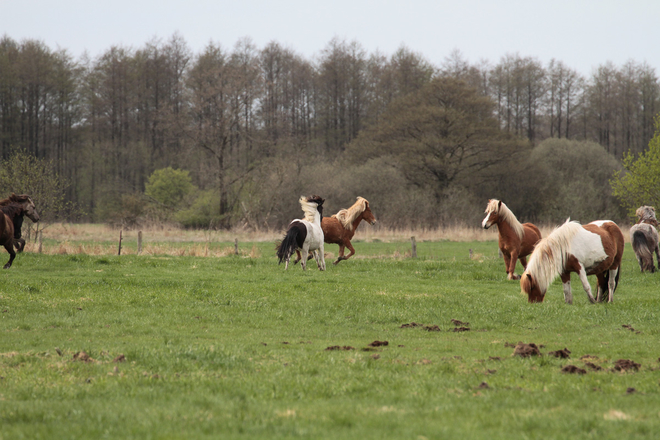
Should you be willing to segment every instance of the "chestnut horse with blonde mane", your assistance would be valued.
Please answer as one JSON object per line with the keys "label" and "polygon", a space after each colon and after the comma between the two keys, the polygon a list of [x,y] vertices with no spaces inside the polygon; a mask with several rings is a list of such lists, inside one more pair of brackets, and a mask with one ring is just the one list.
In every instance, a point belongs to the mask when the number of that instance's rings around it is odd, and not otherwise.
{"label": "chestnut horse with blonde mane", "polygon": [[[528,295],[528,302],[542,302],[549,286],[556,277],[560,275],[563,285],[564,297],[566,304],[572,304],[573,300],[570,283],[570,272],[578,273],[583,287],[591,303],[602,302],[607,291],[607,302],[612,302],[614,293],[618,285],[624,245],[624,238],[620,229],[614,222],[607,220],[595,221],[583,226],[574,221],[567,220],[563,225],[557,228],[546,238],[540,241],[536,246],[526,269],[521,278],[521,290]],[[597,275],[597,299],[593,297],[587,275]]]}
{"label": "chestnut horse with blonde mane", "polygon": [[[369,202],[364,197],[357,197],[357,201],[348,209],[342,209],[331,217],[323,217],[321,224],[323,230],[325,243],[334,244],[339,244],[339,255],[337,259],[333,264],[337,264],[343,260],[347,260],[355,254],[355,250],[351,243],[353,237],[359,224],[364,220],[374,226],[377,221],[370,208]],[[350,250],[349,254],[344,256],[346,246]],[[294,262],[295,265],[301,258],[298,252],[297,258]]]}
{"label": "chestnut horse with blonde mane", "polygon": [[482,228],[487,229],[494,224],[497,224],[499,246],[505,261],[505,267],[508,280],[515,280],[521,277],[514,273],[518,258],[525,270],[527,264],[526,257],[532,253],[537,242],[542,238],[539,230],[533,223],[527,223],[521,224],[516,217],[504,203],[499,200],[494,199],[490,199],[485,211],[486,216],[482,222]]}

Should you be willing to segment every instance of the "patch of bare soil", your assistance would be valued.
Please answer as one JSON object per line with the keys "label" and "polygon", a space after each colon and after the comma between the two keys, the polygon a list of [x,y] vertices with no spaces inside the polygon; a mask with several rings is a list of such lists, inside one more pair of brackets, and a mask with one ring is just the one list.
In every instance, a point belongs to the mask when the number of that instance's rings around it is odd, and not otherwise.
{"label": "patch of bare soil", "polygon": [[411,322],[411,323],[404,324],[399,327],[401,328],[410,328],[421,327],[424,325],[415,322]]}
{"label": "patch of bare soil", "polygon": [[575,374],[579,374],[581,375],[586,374],[586,370],[578,367],[574,365],[567,365],[563,367],[561,371],[564,373]]}
{"label": "patch of bare soil", "polygon": [[387,346],[390,343],[387,341],[380,341],[376,340],[371,343],[367,345],[371,347]]}
{"label": "patch of bare soil", "polygon": [[625,359],[620,359],[615,362],[614,370],[623,372],[628,371],[639,371],[640,366],[642,365],[631,360]]}
{"label": "patch of bare soil", "polygon": [[469,325],[469,323],[467,322],[463,322],[459,320],[455,319],[451,319],[452,324],[453,324],[456,326],[464,326],[468,327]]}
{"label": "patch of bare soil", "polygon": [[533,343],[527,344],[520,342],[515,346],[513,356],[529,357],[532,356],[541,356],[541,354],[538,346]]}
{"label": "patch of bare soil", "polygon": [[639,331],[633,328],[632,326],[628,325],[622,325],[622,327],[627,329],[631,331],[636,333],[637,334],[641,334],[641,331]]}
{"label": "patch of bare soil", "polygon": [[628,389],[627,387],[626,394],[633,394],[637,392],[636,388],[630,387]]}
{"label": "patch of bare soil", "polygon": [[348,351],[350,350],[354,350],[354,347],[350,346],[342,346],[336,345],[334,346],[328,346],[325,350],[325,351],[342,350]]}
{"label": "patch of bare soil", "polygon": [[565,349],[549,352],[548,354],[555,357],[565,359],[570,357],[570,355],[571,351],[566,348],[563,348]]}
{"label": "patch of bare soil", "polygon": [[512,343],[508,342],[505,342],[504,347],[506,347],[515,348],[517,344]]}
{"label": "patch of bare soil", "polygon": [[126,360],[124,355],[123,354],[119,354],[113,361],[114,363],[125,362]]}
{"label": "patch of bare soil", "polygon": [[585,366],[589,368],[594,371],[600,371],[604,369],[602,367],[591,362],[585,362]]}
{"label": "patch of bare soil", "polygon": [[440,332],[441,330],[438,325],[434,325],[430,326],[424,326],[424,329],[428,331],[436,331]]}
{"label": "patch of bare soil", "polygon": [[459,332],[470,331],[470,328],[466,327],[456,327],[451,331],[455,332]]}
{"label": "patch of bare soil", "polygon": [[73,360],[76,361],[89,362],[93,362],[93,360],[86,352],[82,351],[80,352],[76,352],[73,356]]}
{"label": "patch of bare soil", "polygon": [[587,354],[580,357],[580,360],[599,360],[598,356],[595,356]]}
{"label": "patch of bare soil", "polygon": [[497,356],[493,357],[494,356],[491,356],[490,355],[489,360],[494,361],[501,361],[501,358]]}
{"label": "patch of bare soil", "polygon": [[481,389],[490,389],[490,386],[485,382],[483,382],[476,388]]}

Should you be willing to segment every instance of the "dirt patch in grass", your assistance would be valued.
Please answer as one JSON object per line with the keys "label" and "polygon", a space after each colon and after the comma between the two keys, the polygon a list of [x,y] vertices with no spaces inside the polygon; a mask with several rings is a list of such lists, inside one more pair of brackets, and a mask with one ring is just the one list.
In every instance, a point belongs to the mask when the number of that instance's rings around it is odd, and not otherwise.
{"label": "dirt patch in grass", "polygon": [[469,325],[469,323],[467,322],[463,322],[459,320],[455,319],[451,319],[452,324],[453,324],[456,326],[463,326],[468,327]]}
{"label": "dirt patch in grass", "polygon": [[623,372],[630,371],[639,371],[640,366],[642,365],[631,360],[625,359],[620,359],[615,362],[614,370]]}
{"label": "dirt patch in grass", "polygon": [[591,362],[585,362],[585,366],[589,368],[594,371],[602,371],[603,369],[602,367]]}
{"label": "dirt patch in grass", "polygon": [[121,354],[116,357],[115,357],[113,361],[114,363],[125,362],[126,360],[124,355],[122,354]]}
{"label": "dirt patch in grass", "polygon": [[76,352],[73,356],[73,361],[91,362],[95,361],[84,351],[80,351],[82,352]]}
{"label": "dirt patch in grass", "polygon": [[570,356],[571,351],[566,348],[563,348],[565,349],[549,352],[548,354],[555,357],[565,359],[569,358]]}
{"label": "dirt patch in grass", "polygon": [[351,346],[342,346],[337,345],[333,346],[330,346],[325,349],[325,351],[343,350],[345,351],[354,350],[355,348]]}
{"label": "dirt patch in grass", "polygon": [[526,344],[521,342],[519,342],[515,347],[514,351],[513,356],[527,357],[534,356],[542,356],[538,346],[533,343]]}
{"label": "dirt patch in grass", "polygon": [[627,329],[631,331],[636,333],[637,334],[641,334],[641,331],[639,331],[635,329],[631,326],[626,324],[627,325],[622,325],[622,327]]}
{"label": "dirt patch in grass", "polygon": [[387,346],[389,343],[388,341],[380,341],[376,340],[369,344],[368,345],[368,346],[373,347]]}
{"label": "dirt patch in grass", "polygon": [[438,325],[434,325],[430,326],[424,326],[424,329],[428,331],[435,331],[440,332],[441,330]]}
{"label": "dirt patch in grass", "polygon": [[466,327],[456,327],[451,331],[455,332],[459,332],[470,331],[470,328]]}
{"label": "dirt patch in grass", "polygon": [[580,368],[574,365],[566,365],[561,369],[562,373],[574,374],[578,374],[582,375],[587,373],[585,369]]}
{"label": "dirt patch in grass", "polygon": [[411,322],[411,323],[404,324],[399,327],[402,328],[408,328],[423,327],[423,324],[420,324],[415,322]]}

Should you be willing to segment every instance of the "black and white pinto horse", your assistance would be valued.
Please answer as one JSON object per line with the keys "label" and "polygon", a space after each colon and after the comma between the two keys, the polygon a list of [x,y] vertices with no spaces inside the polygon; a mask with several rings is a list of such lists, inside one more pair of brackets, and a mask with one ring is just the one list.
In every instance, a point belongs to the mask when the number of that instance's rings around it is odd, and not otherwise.
{"label": "black and white pinto horse", "polygon": [[[612,302],[614,292],[618,285],[622,257],[624,249],[624,240],[622,232],[614,222],[606,220],[600,220],[582,226],[577,222],[566,221],[563,225],[555,229],[549,236],[537,243],[525,271],[521,277],[521,290],[528,295],[529,302],[542,302],[550,284],[559,275],[563,284],[565,303],[572,304],[573,299],[570,283],[570,273],[574,271],[578,274],[590,302],[603,301],[606,293],[608,302]],[[597,275],[597,299],[593,296],[587,275]]]}
{"label": "black and white pinto horse", "polygon": [[308,259],[308,252],[313,252],[315,258],[319,269],[323,271],[326,269],[324,257],[324,236],[321,224],[324,199],[319,196],[302,196],[299,201],[305,215],[303,219],[293,220],[289,225],[287,232],[282,241],[277,248],[277,255],[280,263],[285,260],[285,270],[288,269],[290,259],[297,249],[301,249],[301,265],[303,270],[306,270],[306,263]]}
{"label": "black and white pinto horse", "polygon": [[641,272],[648,271],[652,273],[656,271],[653,256],[654,251],[660,267],[660,239],[656,228],[658,224],[653,206],[643,206],[637,209],[636,214],[638,218],[638,222],[630,228],[630,240],[638,262],[640,266]]}

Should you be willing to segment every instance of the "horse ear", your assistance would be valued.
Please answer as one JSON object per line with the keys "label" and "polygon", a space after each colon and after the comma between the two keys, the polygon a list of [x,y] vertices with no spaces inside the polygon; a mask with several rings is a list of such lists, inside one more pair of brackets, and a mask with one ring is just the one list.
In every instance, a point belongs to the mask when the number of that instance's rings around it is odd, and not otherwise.
{"label": "horse ear", "polygon": [[502,204],[502,203],[501,199],[498,203],[498,208],[500,208]]}

